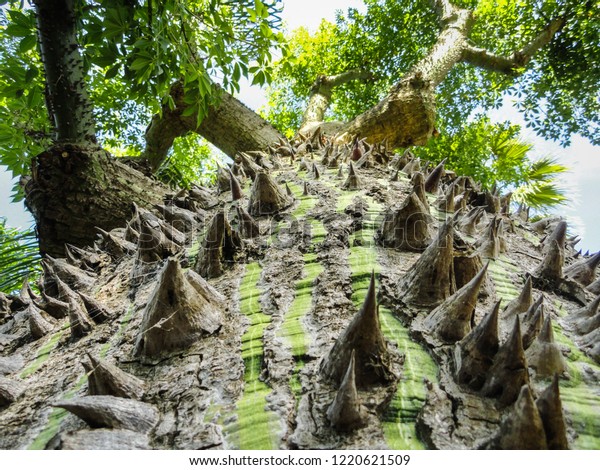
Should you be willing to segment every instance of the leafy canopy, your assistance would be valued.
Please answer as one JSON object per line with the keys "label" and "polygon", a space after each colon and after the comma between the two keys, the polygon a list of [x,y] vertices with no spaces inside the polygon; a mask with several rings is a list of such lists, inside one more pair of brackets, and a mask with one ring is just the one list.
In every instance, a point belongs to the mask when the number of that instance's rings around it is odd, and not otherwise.
{"label": "leafy canopy", "polygon": [[[565,0],[461,0],[453,3],[474,10],[475,21],[470,37],[471,43],[497,54],[508,56],[533,40],[553,17],[567,17],[566,24],[549,45],[541,50],[518,77],[487,71],[462,63],[456,65],[437,89],[438,128],[446,132],[456,132],[473,112],[499,106],[504,92],[514,96],[528,126],[544,137],[568,144],[572,133],[579,133],[595,143],[600,143],[598,128],[600,117],[600,68],[600,3],[591,1]],[[276,69],[270,92],[269,108],[265,114],[285,133],[297,129],[310,88],[319,74],[332,75],[357,67],[364,67],[373,72],[375,81],[345,84],[335,91],[329,118],[345,121],[373,106],[402,75],[425,56],[435,42],[438,29],[437,20],[428,0],[365,0],[366,13],[351,9],[345,14],[338,14],[335,24],[323,22],[313,36],[301,28],[290,35],[290,48],[295,61]]]}
{"label": "leafy canopy", "polygon": [[193,183],[211,183],[216,181],[217,167],[219,160],[204,139],[197,134],[193,133],[188,134],[175,140],[172,153],[162,164],[156,172],[156,176],[164,182],[174,188],[185,188],[189,189]]}
{"label": "leafy canopy", "polygon": [[[278,15],[282,7],[281,0],[103,0],[99,2],[76,2],[81,49],[91,97],[97,122],[98,135],[104,145],[115,150],[120,154],[137,155],[143,148],[144,131],[154,113],[160,112],[163,105],[175,106],[168,90],[176,80],[183,80],[186,97],[186,115],[196,115],[199,123],[205,116],[209,107],[219,100],[219,86],[230,92],[239,91],[239,83],[243,76],[260,85],[267,83],[272,76],[272,53],[286,56],[285,40],[279,29],[281,21]],[[36,46],[35,15],[30,4],[14,1],[0,1],[0,40],[3,46],[0,50],[0,163],[8,166],[16,176],[26,173],[30,159],[50,143],[52,131],[44,106],[44,90],[43,71]],[[201,147],[189,147],[192,140],[173,148],[172,164],[190,157],[189,151],[201,158],[205,153]]]}
{"label": "leafy canopy", "polygon": [[29,157],[40,153],[50,143],[51,129],[47,113],[39,110],[44,108],[44,89],[43,80],[40,76],[41,64],[38,53],[35,49],[36,41],[35,36],[31,33],[34,29],[34,20],[32,15],[18,10],[5,9],[0,11],[0,84],[0,164],[6,165],[15,176],[27,174],[29,170]]}

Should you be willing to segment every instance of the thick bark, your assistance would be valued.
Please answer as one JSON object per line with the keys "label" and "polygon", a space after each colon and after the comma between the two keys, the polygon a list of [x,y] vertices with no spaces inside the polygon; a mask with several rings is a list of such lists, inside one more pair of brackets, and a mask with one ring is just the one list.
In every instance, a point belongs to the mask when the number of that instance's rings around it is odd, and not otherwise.
{"label": "thick bark", "polygon": [[339,131],[337,142],[351,142],[356,135],[370,142],[380,142],[386,139],[391,148],[425,144],[428,139],[433,133],[435,121],[435,101],[433,89],[419,77],[411,76],[398,84],[395,90],[387,96],[376,105],[343,126]]}
{"label": "thick bark", "polygon": [[[413,255],[372,244],[377,212],[403,199],[413,186],[404,178],[388,185],[389,169],[384,158],[360,169],[362,194],[340,198],[341,179],[324,170],[318,180],[311,179],[310,209],[299,214],[300,188],[307,174],[296,171],[299,162],[281,158],[277,180],[287,182],[298,202],[274,216],[259,216],[262,230],[250,240],[244,239],[227,271],[207,282],[191,268],[199,245],[193,232],[175,258],[141,265],[140,251],[98,263],[93,274],[62,260],[44,259],[40,301],[27,292],[0,302],[0,311],[11,316],[0,323],[0,448],[102,448],[145,447],[157,449],[336,449],[479,448],[496,435],[493,447],[524,447],[528,437],[522,402],[514,403],[525,383],[538,393],[537,406],[543,426],[536,426],[533,437],[545,434],[548,448],[600,447],[600,430],[588,423],[598,422],[599,386],[592,375],[594,364],[581,356],[600,339],[594,332],[582,337],[570,320],[584,318],[561,293],[547,293],[548,303],[568,313],[553,325],[548,321],[536,341],[525,353],[522,333],[531,331],[527,314],[506,321],[499,321],[499,302],[485,320],[477,321],[493,301],[463,287],[453,298],[447,296],[467,280],[469,244],[453,230],[454,220],[431,222],[440,231],[437,240],[416,263]],[[565,410],[577,410],[565,422],[558,392],[558,377],[546,392],[540,364],[530,353],[537,343],[553,353],[569,348],[565,361],[571,376],[562,377]],[[232,217],[234,208],[245,211],[247,196],[232,204],[227,193],[215,199],[196,187],[172,199],[183,205],[203,201],[202,219]],[[512,268],[488,279],[504,294],[508,278],[512,295],[531,266],[531,258],[509,249],[504,263]],[[26,298],[57,319],[55,327],[37,331],[45,337],[33,341],[28,327],[30,311],[21,310]],[[543,248],[531,241],[529,225],[516,224],[506,235],[510,245],[539,256]],[[149,224],[165,237],[168,218],[138,209],[132,229]],[[444,304],[431,314],[442,320],[423,328],[437,293],[447,291]],[[474,331],[456,346],[440,340],[456,334],[449,324]],[[82,370],[77,364],[90,353],[103,357],[104,365],[92,357]],[[90,435],[89,426],[112,427],[101,435]],[[81,375],[88,375],[88,396],[82,396]],[[68,324],[81,325],[73,340],[69,340]],[[445,182],[458,187],[463,178],[446,175]],[[88,259],[92,250],[71,250],[80,259]],[[222,250],[226,260],[233,244],[225,241]],[[53,406],[63,407],[75,416],[51,411]],[[376,295],[375,274],[381,278],[380,296]],[[258,159],[267,173],[270,159]],[[232,233],[240,229],[240,220],[232,222]],[[556,348],[550,342],[553,329],[557,334]],[[365,299],[357,316],[355,302]],[[97,326],[100,310],[107,321]],[[563,237],[560,226],[552,243]],[[556,321],[558,312],[545,312]],[[210,227],[201,238],[211,238]],[[586,310],[595,314],[598,304]],[[572,380],[578,375],[590,380]],[[574,251],[565,249],[570,260]]]}
{"label": "thick bark", "polygon": [[92,107],[89,101],[85,85],[85,76],[82,59],[77,40],[77,22],[74,9],[74,0],[35,0],[36,11],[40,50],[46,76],[47,92],[46,100],[51,121],[54,125],[56,130],[56,140],[63,142],[78,142],[95,141],[95,123]]}
{"label": "thick bark", "polygon": [[146,132],[146,149],[144,155],[150,162],[154,169],[158,168],[165,158],[176,137],[182,136],[190,132],[197,132],[210,142],[229,156],[234,157],[237,152],[264,149],[284,137],[273,126],[230,94],[222,90],[219,104],[210,108],[206,117],[198,127],[196,123],[196,116],[182,116],[183,112],[187,106],[184,101],[184,93],[182,83],[176,83],[171,90],[171,94],[176,104],[175,110],[164,107],[162,115],[155,115]]}
{"label": "thick bark", "polygon": [[108,230],[123,225],[132,215],[132,202],[144,207],[161,201],[166,191],[163,186],[125,165],[113,159],[104,151],[94,146],[87,147],[66,144],[56,146],[42,153],[34,159],[31,178],[24,182],[26,205],[35,217],[40,244],[40,252],[56,256],[63,255],[65,242],[81,247],[93,244],[97,234],[96,226]]}

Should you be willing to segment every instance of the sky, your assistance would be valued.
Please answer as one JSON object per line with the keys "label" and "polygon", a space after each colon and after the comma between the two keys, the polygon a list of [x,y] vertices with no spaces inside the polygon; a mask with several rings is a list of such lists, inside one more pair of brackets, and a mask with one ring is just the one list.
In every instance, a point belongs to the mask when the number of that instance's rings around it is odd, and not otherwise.
{"label": "sky", "polygon": [[[586,139],[575,136],[570,147],[565,149],[556,144],[544,140],[525,128],[523,119],[514,109],[507,98],[502,107],[490,113],[490,119],[500,122],[509,119],[514,123],[522,125],[524,139],[535,145],[531,155],[534,159],[549,155],[555,157],[572,170],[559,180],[565,190],[570,201],[556,212],[567,217],[572,231],[584,237],[578,248],[592,252],[600,250],[600,213],[595,206],[594,201],[600,201],[600,148],[592,146]],[[349,7],[364,10],[363,0],[285,0],[282,18],[288,31],[304,26],[314,31],[323,18],[333,21],[337,10],[345,11]],[[7,217],[8,225],[25,228],[31,226],[33,222],[30,214],[24,210],[23,203],[10,204],[10,195],[13,184],[9,174],[0,167],[0,217]],[[242,83],[238,98],[255,111],[266,103],[265,91],[257,87],[250,87],[249,83]]]}

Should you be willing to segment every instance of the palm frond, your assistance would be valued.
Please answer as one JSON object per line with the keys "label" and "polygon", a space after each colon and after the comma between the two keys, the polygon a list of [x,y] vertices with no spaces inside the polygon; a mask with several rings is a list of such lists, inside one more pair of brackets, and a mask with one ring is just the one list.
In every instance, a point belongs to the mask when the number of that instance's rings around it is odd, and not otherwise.
{"label": "palm frond", "polygon": [[529,180],[534,181],[544,181],[553,180],[557,174],[563,173],[568,171],[568,168],[561,164],[551,157],[544,157],[532,163],[527,173]]}
{"label": "palm frond", "polygon": [[527,154],[533,147],[533,145],[519,139],[513,138],[503,133],[493,137],[490,143],[491,152],[499,159],[501,159],[507,162],[515,162],[513,163],[524,162],[527,158]]}
{"label": "palm frond", "polygon": [[521,203],[536,209],[540,209],[563,204],[568,200],[563,191],[553,181],[532,181],[517,188],[513,193],[513,198],[517,203]]}
{"label": "palm frond", "polygon": [[25,276],[31,276],[40,271],[40,258],[36,233],[33,229],[23,230],[7,227],[5,219],[0,219],[0,291],[7,293],[11,293],[18,290],[21,286],[22,281]]}

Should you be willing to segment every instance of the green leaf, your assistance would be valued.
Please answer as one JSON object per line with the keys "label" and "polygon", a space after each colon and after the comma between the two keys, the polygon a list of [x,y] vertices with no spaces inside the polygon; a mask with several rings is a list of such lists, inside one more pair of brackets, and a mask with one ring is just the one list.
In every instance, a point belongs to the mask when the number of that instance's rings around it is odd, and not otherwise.
{"label": "green leaf", "polygon": [[204,74],[199,76],[198,85],[201,96],[205,96],[210,94],[212,89],[212,84],[208,76]]}
{"label": "green leaf", "polygon": [[234,65],[232,77],[234,82],[240,81],[239,80],[241,75],[241,71],[239,63],[236,62]]}
{"label": "green leaf", "polygon": [[31,67],[26,71],[25,78],[25,82],[27,83],[31,83],[39,74],[39,70],[35,67]]}
{"label": "green leaf", "polygon": [[151,60],[145,57],[138,57],[133,61],[129,67],[133,70],[138,71],[142,70],[148,67],[151,62]]}
{"label": "green leaf", "polygon": [[[0,144],[11,142],[14,138],[14,133],[13,129],[9,126],[4,124],[0,124]],[[10,166],[6,157],[6,156],[2,159],[2,163],[10,167]]]}
{"label": "green leaf", "polygon": [[30,26],[31,24],[30,17],[29,17],[20,11],[18,10],[10,10],[7,12],[10,18],[11,22],[23,26]]}
{"label": "green leaf", "polygon": [[189,117],[197,114],[198,112],[198,106],[196,103],[195,105],[189,106],[182,112],[182,116],[185,117]]}
{"label": "green leaf", "polygon": [[549,157],[545,157],[538,160],[533,163],[530,168],[528,175],[530,179],[540,181],[544,181],[550,177],[554,177],[554,175],[568,171],[568,168],[556,162],[556,160]]}
{"label": "green leaf", "polygon": [[37,88],[32,88],[34,89],[29,90],[27,97],[27,103],[30,108],[36,108],[41,104],[42,100],[42,95],[41,91]]}
{"label": "green leaf", "polygon": [[167,102],[168,106],[171,111],[175,109],[176,107],[175,101],[171,95],[167,95]]}
{"label": "green leaf", "polygon": [[37,245],[37,240],[34,231],[30,229],[26,230],[20,230],[9,227],[7,227],[4,219],[0,219],[0,291],[10,294],[18,290],[21,286],[23,278],[27,275],[34,275],[41,270],[39,251]]}
{"label": "green leaf", "polygon": [[6,35],[16,37],[26,37],[31,35],[32,31],[28,26],[24,26],[17,24],[9,24],[4,31]]}
{"label": "green leaf", "polygon": [[104,76],[105,79],[107,80],[112,78],[116,76],[118,73],[120,69],[120,64],[118,64],[108,69]]}
{"label": "green leaf", "polygon": [[93,58],[93,63],[103,68],[111,66],[115,63],[115,58],[111,56],[98,56]]}
{"label": "green leaf", "polygon": [[199,107],[198,112],[196,118],[196,127],[199,127],[207,115],[208,110],[204,102],[200,103],[199,102]]}
{"label": "green leaf", "polygon": [[36,46],[37,42],[37,40],[35,36],[31,35],[32,36],[27,36],[22,39],[19,44],[19,52],[24,53],[32,49]]}
{"label": "green leaf", "polygon": [[144,38],[143,38],[136,40],[133,46],[141,50],[148,49],[152,47],[154,43],[151,40]]}

